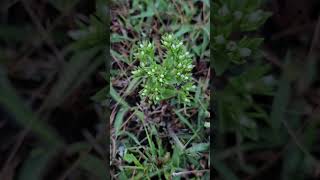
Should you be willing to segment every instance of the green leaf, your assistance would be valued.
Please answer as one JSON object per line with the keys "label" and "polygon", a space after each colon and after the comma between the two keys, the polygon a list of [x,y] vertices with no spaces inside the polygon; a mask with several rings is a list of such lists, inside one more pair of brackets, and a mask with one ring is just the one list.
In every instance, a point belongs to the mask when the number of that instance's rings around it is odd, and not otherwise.
{"label": "green leaf", "polygon": [[4,76],[3,74],[0,74],[0,103],[14,118],[18,125],[31,130],[31,132],[35,134],[37,138],[41,139],[43,143],[55,146],[60,145],[64,142],[57,133],[44,121],[38,119],[37,115],[32,112],[32,111],[18,95],[16,91]]}
{"label": "green leaf", "polygon": [[79,0],[67,0],[69,1],[61,0],[48,0],[48,2],[52,5],[58,10],[63,12],[64,11],[68,9],[69,9],[77,4]]}
{"label": "green leaf", "polygon": [[130,153],[126,153],[124,156],[124,160],[128,162],[129,163],[135,162],[134,163],[135,165],[139,167],[143,167],[143,166],[134,155]]}
{"label": "green leaf", "polygon": [[119,34],[115,33],[111,34],[110,40],[111,38],[111,43],[115,43],[125,41],[132,41],[132,39],[128,37],[120,35],[121,34]]}
{"label": "green leaf", "polygon": [[122,126],[123,120],[125,115],[128,110],[128,108],[121,108],[117,114],[114,122],[115,133],[117,137],[119,135],[121,126]]}
{"label": "green leaf", "polygon": [[179,31],[174,34],[176,35],[174,36],[179,37],[185,34],[186,33],[187,33],[193,30],[192,26],[190,25],[182,25],[179,29]]}
{"label": "green leaf", "polygon": [[[271,120],[270,118],[272,126],[276,131],[279,131],[281,126],[282,121],[285,119],[287,106],[289,103],[291,91],[290,80],[289,80],[287,75],[288,71],[286,68],[280,80],[278,85],[278,89],[274,98],[273,105],[272,103]],[[287,59],[287,63],[289,62],[291,57],[290,54],[287,54],[286,61]]]}
{"label": "green leaf", "polygon": [[151,17],[154,16],[156,11],[153,6],[153,3],[149,3],[149,4],[146,11],[142,11],[140,14],[130,17],[130,19],[138,19],[147,17]]}
{"label": "green leaf", "polygon": [[175,96],[177,92],[175,90],[165,89],[162,94],[163,95],[163,99],[167,99]]}
{"label": "green leaf", "polygon": [[108,87],[106,87],[104,88],[99,91],[92,97],[90,98],[93,100],[97,102],[100,102],[106,99],[107,99],[108,93]]}
{"label": "green leaf", "polygon": [[226,54],[216,53],[218,54],[214,55],[213,60],[211,63],[213,65],[211,65],[214,69],[216,74],[219,76],[220,76],[226,71],[230,64],[230,60],[229,62],[228,57]]}
{"label": "green leaf", "polygon": [[[215,158],[213,158],[213,163],[212,163],[214,167],[214,168],[219,174],[218,178],[219,177],[223,178],[221,179],[234,180],[238,180],[237,176],[230,170],[228,166],[226,166],[224,162],[220,161]],[[214,174],[213,177],[216,177],[216,174]]]}
{"label": "green leaf", "polygon": [[37,148],[33,150],[32,150],[28,157],[23,163],[20,172],[19,170],[18,180],[40,180],[44,179],[44,174],[47,169],[48,165],[49,167],[49,162],[55,154],[57,152],[56,149],[49,149]]}
{"label": "green leaf", "polygon": [[182,151],[181,152],[180,148],[174,148],[173,154],[171,160],[173,166],[176,167],[180,167],[180,162]]}
{"label": "green leaf", "polygon": [[302,180],[306,178],[303,173],[301,173],[302,166],[304,155],[303,157],[303,152],[300,151],[296,145],[292,144],[290,144],[288,148],[286,153],[284,153],[284,158],[282,166],[283,166],[282,175],[282,180],[293,180],[291,179],[298,180]]}
{"label": "green leaf", "polygon": [[127,58],[122,55],[111,49],[111,51],[110,49],[111,55],[112,57],[117,59],[127,64],[130,64],[129,60],[127,59],[129,58]]}
{"label": "green leaf", "polygon": [[79,161],[79,168],[83,169],[87,171],[97,179],[107,179],[107,175],[106,170],[107,170],[106,163],[108,162],[103,162],[100,158],[99,160],[96,156],[89,154],[84,155],[86,156],[81,157],[81,158]]}
{"label": "green leaf", "polygon": [[209,144],[207,143],[198,143],[200,144],[196,144],[186,150],[186,152],[191,153],[195,153],[204,152],[209,150]]}
{"label": "green leaf", "polygon": [[125,96],[130,95],[138,86],[141,82],[142,81],[141,78],[133,78],[130,82],[125,92],[124,93]]}
{"label": "green leaf", "polygon": [[67,151],[70,155],[71,154],[77,153],[82,151],[86,151],[90,150],[91,146],[89,143],[85,142],[78,142],[76,143],[71,144],[67,147]]}
{"label": "green leaf", "polygon": [[119,96],[119,95],[111,85],[110,87],[110,94],[113,99],[118,103],[120,104],[126,108],[130,108],[129,104],[122,98]]}
{"label": "green leaf", "polygon": [[195,130],[194,129],[193,125],[179,112],[176,110],[174,110],[177,115],[179,119],[180,121],[181,119],[181,122],[187,125],[187,127],[191,129],[194,133],[195,134],[197,134]]}
{"label": "green leaf", "polygon": [[[101,49],[94,48],[90,48],[92,49],[84,50],[73,55],[68,64],[64,67],[63,71],[60,75],[58,82],[54,85],[48,96],[43,104],[43,107],[49,108],[48,107],[52,108],[57,106],[70,94],[72,89],[74,89],[78,85],[80,84],[76,82],[80,82],[83,81],[88,77],[88,73],[92,73],[94,69],[88,68],[89,67],[94,67],[98,66],[94,63],[90,61],[94,58],[100,50]],[[97,61],[99,64],[104,62],[99,62]],[[90,62],[92,63],[94,64],[90,64]]]}

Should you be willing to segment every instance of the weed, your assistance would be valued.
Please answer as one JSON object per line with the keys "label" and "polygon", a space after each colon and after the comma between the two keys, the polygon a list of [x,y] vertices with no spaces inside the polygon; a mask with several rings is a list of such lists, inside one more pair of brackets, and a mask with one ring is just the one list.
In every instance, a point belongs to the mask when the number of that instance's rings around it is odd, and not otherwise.
{"label": "weed", "polygon": [[132,72],[136,78],[143,78],[143,90],[139,92],[143,98],[147,97],[154,102],[157,103],[162,100],[165,100],[172,97],[178,96],[179,102],[190,103],[190,91],[195,90],[196,86],[193,85],[191,71],[194,66],[192,63],[192,58],[190,54],[183,45],[183,42],[178,40],[171,33],[162,37],[163,48],[166,48],[166,54],[164,55],[165,59],[161,61],[161,64],[158,64],[155,55],[155,49],[154,44],[148,42],[144,42],[139,45],[138,51],[135,55],[140,62],[140,67],[136,70]]}
{"label": "weed", "polygon": [[149,1],[135,0],[131,2],[120,2],[113,12],[114,21],[112,27],[111,44],[111,54],[113,58],[111,74],[111,80],[110,93],[113,99],[111,103],[112,111],[110,120],[113,125],[111,158],[112,170],[112,177],[126,179],[172,179],[187,178],[210,179],[208,170],[209,164],[208,158],[209,144],[209,129],[204,126],[209,114],[208,110],[209,102],[209,44],[209,1],[186,1],[188,2],[165,0]]}

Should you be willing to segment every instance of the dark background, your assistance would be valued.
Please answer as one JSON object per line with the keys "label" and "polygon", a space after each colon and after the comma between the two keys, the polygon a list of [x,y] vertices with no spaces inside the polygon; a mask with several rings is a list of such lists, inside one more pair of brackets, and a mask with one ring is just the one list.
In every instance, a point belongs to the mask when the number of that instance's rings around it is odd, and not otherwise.
{"label": "dark background", "polygon": [[105,53],[107,38],[106,11],[98,8],[106,8],[106,1],[72,0],[1,0],[0,5],[0,143],[0,180],[23,179],[105,179],[106,149],[105,127],[106,117],[102,101],[103,97],[93,96],[105,86],[106,82],[101,72],[105,71]]}
{"label": "dark background", "polygon": [[[213,154],[215,162],[213,163],[214,173],[214,177],[218,179],[257,179],[261,180],[268,179],[286,179],[291,180],[314,179],[320,179],[319,148],[319,127],[320,113],[319,109],[320,101],[319,55],[320,41],[320,1],[314,0],[270,0],[263,3],[263,9],[272,13],[272,15],[260,30],[259,35],[263,37],[265,40],[261,49],[265,65],[270,65],[271,69],[267,75],[272,76],[277,84],[274,89],[274,95],[270,96],[253,96],[256,103],[261,105],[268,114],[268,117],[271,122],[280,122],[281,126],[278,133],[273,134],[272,129],[265,124],[259,124],[257,131],[263,138],[253,141],[249,138],[243,140],[239,145],[236,134],[232,132],[220,134],[218,127],[214,127],[215,132],[214,137],[220,138],[212,140],[217,144],[213,145],[214,152]],[[223,91],[225,86],[230,78],[230,74],[224,74],[219,77],[213,77],[213,85],[218,92]],[[221,121],[217,115],[213,120],[217,126]],[[219,105],[213,109],[214,113],[218,113]]]}

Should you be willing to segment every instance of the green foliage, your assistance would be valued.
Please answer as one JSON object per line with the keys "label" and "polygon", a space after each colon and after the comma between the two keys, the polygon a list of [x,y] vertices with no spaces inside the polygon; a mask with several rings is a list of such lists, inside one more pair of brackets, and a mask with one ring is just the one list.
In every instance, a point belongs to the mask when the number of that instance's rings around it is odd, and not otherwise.
{"label": "green foliage", "polygon": [[[274,81],[273,76],[268,75],[271,67],[262,61],[260,47],[263,39],[254,35],[258,29],[262,26],[271,14],[260,9],[261,1],[255,0],[227,0],[225,1],[219,0],[213,2],[213,18],[212,22],[213,34],[212,46],[213,52],[212,56],[213,58],[212,65],[218,78],[226,79],[226,83],[223,88],[216,90],[215,98],[217,105],[217,115],[220,123],[213,127],[220,133],[215,141],[221,149],[227,148],[224,144],[223,136],[227,134],[232,135],[236,138],[236,148],[240,148],[244,142],[248,142],[257,143],[269,137],[265,132],[270,131],[271,127],[269,120],[269,116],[263,101],[257,101],[256,97],[269,98],[274,95]],[[229,167],[217,158],[214,158],[214,165],[220,176],[226,179],[238,179],[236,175]],[[238,159],[239,169],[247,173],[251,173],[256,170],[241,159],[242,150],[238,149]],[[217,148],[217,152],[219,152],[220,148]]]}
{"label": "green foliage", "polygon": [[[259,1],[241,0],[243,1],[227,0],[229,1],[217,1],[213,3],[213,24],[214,28],[213,33],[213,66],[217,75],[227,77],[229,83],[221,90],[217,91],[218,116],[221,121],[218,128],[223,132],[239,132],[242,137],[247,137],[254,140],[260,139],[258,129],[257,120],[264,120],[267,124],[268,116],[264,109],[263,104],[259,104],[259,102],[255,101],[254,96],[258,95],[263,96],[271,96],[273,93],[273,84],[269,81],[272,77],[266,75],[271,68],[259,61],[260,53],[259,47],[263,40],[262,38],[245,36],[245,33],[257,30],[266,20],[271,14],[258,9],[262,3]],[[250,61],[250,63],[245,62]]]}
{"label": "green foliage", "polygon": [[[0,149],[2,155],[0,179],[12,179],[27,180],[48,179],[48,173],[51,179],[106,179],[105,131],[98,128],[105,125],[107,117],[106,108],[101,106],[107,99],[107,88],[102,89],[93,99],[97,102],[90,101],[90,97],[100,86],[95,81],[99,70],[104,67],[109,39],[108,34],[109,14],[108,9],[109,1],[104,0],[90,1],[68,0],[20,1],[2,0],[0,4],[1,23],[0,30],[0,109],[1,118],[0,123],[2,145]],[[61,113],[55,113],[66,110],[66,102],[73,104],[69,99],[74,96],[78,100],[66,117]],[[83,120],[81,116],[90,112],[89,119]],[[87,120],[86,127],[79,128],[81,124]],[[39,13],[39,7],[43,7],[44,13]],[[60,120],[65,121],[63,126],[58,125]],[[88,110],[78,109],[83,105]],[[87,132],[90,126],[97,127]],[[78,134],[82,138],[75,138]],[[77,113],[77,117],[71,114]]]}
{"label": "green foliage", "polygon": [[[112,67],[110,73],[110,94],[112,98],[111,105],[114,115],[110,118],[113,125],[111,138],[116,142],[111,146],[116,152],[112,155],[113,178],[118,179],[182,179],[197,175],[196,179],[209,179],[208,169],[209,129],[204,126],[205,122],[209,116],[208,108],[209,104],[209,59],[210,53],[209,44],[210,40],[209,33],[209,1],[199,1],[143,0],[135,0],[131,1],[120,1],[115,3],[117,8],[112,13],[113,20],[112,25],[111,45]],[[164,121],[169,117],[170,121]]]}
{"label": "green foliage", "polygon": [[[301,33],[313,40],[311,46],[305,42],[296,46],[294,50],[288,49],[285,57],[277,58],[284,55],[272,47],[262,53],[261,44],[264,40],[256,35],[263,24],[271,14],[260,9],[262,4],[260,0],[219,0],[213,2],[212,41],[213,57],[213,67],[216,73],[216,78],[223,81],[222,85],[217,88],[215,98],[217,105],[217,116],[219,123],[212,125],[217,132],[213,153],[213,164],[218,173],[217,179],[242,179],[246,177],[257,179],[264,179],[263,174],[267,174],[276,179],[307,179],[313,176],[312,171],[316,170],[319,163],[312,147],[315,142],[313,132],[319,124],[312,122],[320,116],[315,117],[313,112],[309,114],[307,109],[314,106],[309,103],[306,97],[306,89],[313,91],[312,83],[318,82],[315,77],[317,70],[314,59],[319,58],[312,53],[317,33],[308,35]],[[271,153],[276,159],[270,161],[267,157],[262,166],[256,164],[256,159],[249,160],[250,154],[260,154],[262,149]],[[280,42],[271,39],[266,47]],[[262,55],[276,66],[273,66],[262,59]],[[261,170],[268,166],[273,167],[261,174]],[[283,45],[291,46],[291,42],[284,40]],[[308,58],[303,57],[304,51],[309,51]],[[294,34],[298,37],[289,37],[295,39],[300,39],[300,35]],[[234,142],[230,141],[229,137],[234,137]],[[302,64],[300,59],[306,59]],[[276,166],[277,172],[272,172]],[[315,97],[311,93],[310,97]]]}
{"label": "green foliage", "polygon": [[[150,102],[158,103],[162,100],[174,97],[178,97],[179,102],[183,101],[181,102],[188,104],[191,98],[190,91],[195,90],[196,87],[193,84],[192,76],[191,71],[193,67],[192,62],[192,57],[183,45],[183,42],[174,37],[171,33],[163,36],[161,41],[163,46],[166,50],[166,53],[163,60],[160,60],[155,57],[155,47],[152,43],[145,41],[139,45],[138,51],[135,55],[136,59],[140,60],[140,67],[136,70],[132,72],[136,78],[143,78],[143,90],[139,92],[142,98],[148,98]],[[157,64],[157,60],[161,62]]]}
{"label": "green foliage", "polygon": [[[118,176],[123,176],[132,175],[132,169],[136,170],[134,177],[134,179],[140,179],[144,177],[145,179],[149,179],[153,177],[157,177],[161,179],[162,175],[166,178],[164,179],[178,178],[179,176],[174,177],[176,173],[183,170],[183,167],[186,167],[188,163],[192,163],[197,168],[201,166],[199,162],[201,156],[198,155],[203,152],[207,152],[209,148],[209,143],[202,143],[194,144],[190,147],[186,149],[184,147],[187,145],[182,145],[180,148],[178,144],[172,145],[173,152],[167,151],[164,146],[165,142],[160,138],[159,139],[159,134],[155,131],[152,132],[146,131],[148,134],[148,139],[153,137],[157,140],[153,141],[149,141],[149,145],[143,152],[140,148],[132,147],[124,149],[123,159],[129,166],[120,166],[122,173]],[[155,127],[153,126],[151,129]]]}
{"label": "green foliage", "polygon": [[213,44],[212,44],[214,53],[213,56],[213,66],[217,74],[217,75],[221,75],[232,66],[245,63],[250,57],[258,56],[259,52],[257,50],[264,39],[244,36],[240,39],[234,37],[239,37],[239,33],[249,32],[257,30],[267,19],[271,14],[258,9],[261,3],[258,1],[242,0],[238,1],[232,0],[227,1],[213,1],[213,24],[214,28],[213,33]]}

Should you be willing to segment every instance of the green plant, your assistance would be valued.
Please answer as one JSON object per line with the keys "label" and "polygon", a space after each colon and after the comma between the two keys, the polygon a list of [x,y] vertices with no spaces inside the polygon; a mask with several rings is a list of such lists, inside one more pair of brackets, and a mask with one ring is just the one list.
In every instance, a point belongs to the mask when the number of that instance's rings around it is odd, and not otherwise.
{"label": "green plant", "polygon": [[[112,152],[112,178],[119,179],[192,179],[195,175],[199,179],[209,179],[208,164],[209,140],[209,129],[204,126],[209,114],[208,110],[209,102],[209,54],[209,1],[187,1],[153,0],[149,1],[141,0],[117,1],[118,8],[112,12],[114,19],[112,27],[111,44],[111,54],[112,58],[110,76],[110,94],[113,99],[110,106],[114,115],[109,117],[114,127],[111,134],[113,154]],[[154,37],[158,35],[162,36],[158,41],[157,37],[152,40],[148,37]],[[173,52],[176,45],[178,52]],[[188,51],[189,55],[185,56]]]}
{"label": "green plant", "polygon": [[182,102],[186,104],[189,104],[192,97],[189,93],[197,88],[193,84],[192,76],[191,72],[194,65],[192,65],[192,56],[187,50],[182,41],[181,41],[176,38],[171,34],[167,34],[162,37],[162,46],[166,49],[166,53],[163,60],[161,60],[155,56],[155,47],[153,43],[146,41],[142,42],[139,46],[138,51],[135,55],[136,59],[140,61],[140,66],[136,70],[132,72],[136,78],[143,78],[143,88],[140,92],[140,94],[143,99],[148,98],[149,102],[159,103],[161,100],[165,100],[169,98],[176,97],[178,98],[178,102]]}
{"label": "green plant", "polygon": [[[216,74],[216,78],[221,78],[226,82],[222,88],[216,90],[215,100],[218,108],[217,115],[219,119],[219,125],[213,127],[220,133],[215,140],[216,154],[220,154],[219,150],[230,148],[225,141],[224,136],[229,135],[234,136],[236,140],[236,148],[244,147],[246,143],[263,144],[266,139],[271,138],[264,132],[270,132],[269,117],[266,107],[263,101],[257,99],[257,97],[266,99],[273,95],[273,77],[268,75],[270,67],[263,61],[260,48],[263,38],[256,37],[257,30],[262,26],[271,14],[260,9],[261,1],[257,0],[218,0],[213,3],[213,18],[212,22],[213,36],[212,43],[213,55],[213,67]],[[228,179],[237,179],[233,173],[223,162],[219,162],[219,155],[215,155],[213,164],[223,178]],[[253,167],[242,160],[243,150],[237,152],[239,166],[242,171],[249,173],[254,172]]]}
{"label": "green plant", "polygon": [[213,56],[213,65],[217,75],[222,75],[225,71],[229,69],[233,66],[245,63],[249,59],[255,57],[259,54],[258,48],[263,41],[263,39],[258,37],[248,37],[243,33],[248,33],[256,30],[261,27],[271,14],[258,9],[261,5],[261,1],[255,0],[239,0],[241,1],[232,0],[222,1],[221,0],[213,2],[213,42],[212,40],[214,53]]}
{"label": "green plant", "polygon": [[[217,96],[216,101],[219,107],[218,116],[220,120],[219,130],[223,132],[229,131],[238,133],[241,138],[247,137],[256,141],[260,136],[257,130],[258,126],[256,120],[258,119],[267,121],[268,116],[263,107],[263,105],[253,99],[255,95],[266,96],[272,95],[273,88],[269,83],[267,75],[269,68],[261,59],[261,52],[259,49],[260,45],[263,41],[263,38],[248,36],[247,34],[255,31],[266,21],[270,14],[259,9],[261,2],[254,0],[243,0],[241,1],[231,0],[225,1],[217,1],[213,3],[213,8],[214,12],[213,19],[213,52],[213,66],[218,77],[222,76],[229,81],[222,90],[217,91]],[[245,63],[249,61],[251,63]]]}
{"label": "green plant", "polygon": [[[179,141],[179,143],[172,146],[172,152],[168,151],[165,146],[165,142],[159,135],[154,125],[151,126],[151,131],[146,131],[148,134],[147,138],[150,139],[148,142],[149,146],[143,150],[138,147],[130,147],[120,146],[124,149],[122,153],[123,159],[128,165],[120,167],[121,171],[119,178],[122,179],[128,179],[132,174],[132,169],[135,168],[136,170],[135,174],[134,179],[151,179],[157,177],[160,179],[180,179],[179,174],[183,174],[188,163],[192,163],[195,167],[200,168],[201,166],[199,162],[201,158],[200,154],[204,152],[208,151],[209,145],[208,143],[201,143],[193,144],[188,148],[180,142],[179,138],[173,132],[169,132],[169,134],[175,137],[175,141]],[[202,178],[208,179],[208,174]],[[154,137],[155,141],[151,140],[152,137]]]}

